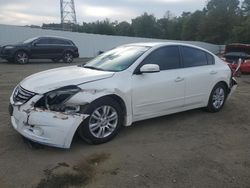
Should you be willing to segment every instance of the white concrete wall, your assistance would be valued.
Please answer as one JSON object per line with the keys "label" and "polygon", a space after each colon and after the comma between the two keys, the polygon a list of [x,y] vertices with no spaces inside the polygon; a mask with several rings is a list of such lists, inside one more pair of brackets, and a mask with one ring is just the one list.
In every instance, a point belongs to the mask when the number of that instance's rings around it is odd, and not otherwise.
{"label": "white concrete wall", "polygon": [[[144,38],[129,37],[115,36],[106,35],[92,34],[80,33],[63,31],[49,30],[32,28],[16,26],[4,25],[0,25],[0,45],[13,44],[24,40],[32,37],[49,35],[54,36],[59,36],[64,37],[70,39],[77,45],[79,49],[80,57],[92,57],[96,56],[99,51],[105,51],[113,48],[120,45],[129,43],[140,42],[146,42],[169,41],[167,40],[152,39]],[[200,42],[186,41],[175,41],[178,42],[183,42],[196,45],[204,48],[216,54],[220,51],[220,46],[207,43]]]}

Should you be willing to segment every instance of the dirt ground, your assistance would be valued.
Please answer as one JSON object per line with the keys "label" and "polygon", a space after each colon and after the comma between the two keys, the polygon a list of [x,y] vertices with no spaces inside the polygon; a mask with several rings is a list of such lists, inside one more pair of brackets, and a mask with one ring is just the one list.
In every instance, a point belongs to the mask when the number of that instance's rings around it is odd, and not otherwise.
{"label": "dirt ground", "polygon": [[167,187],[195,187],[200,188],[213,187],[238,187],[243,188],[250,187],[250,75],[244,75],[238,79],[239,86],[236,92],[226,104],[223,110],[219,113],[213,114],[205,112],[199,109],[135,123],[130,127],[124,128],[116,138],[108,143],[96,146],[86,144],[77,137],[73,141],[72,148],[68,150],[46,147],[32,149],[11,126],[8,111],[9,97],[14,87],[25,77],[36,72],[66,65],[62,63],[36,62],[24,65],[11,64],[0,62],[0,171],[0,188],[11,187],[17,188],[26,187],[43,188],[58,187],[119,188],[148,187],[156,188]]}

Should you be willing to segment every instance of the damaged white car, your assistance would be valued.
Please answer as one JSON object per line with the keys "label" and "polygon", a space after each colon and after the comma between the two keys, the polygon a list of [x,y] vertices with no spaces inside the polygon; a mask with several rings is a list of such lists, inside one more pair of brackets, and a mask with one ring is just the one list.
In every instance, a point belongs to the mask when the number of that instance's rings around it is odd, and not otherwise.
{"label": "damaged white car", "polygon": [[236,87],[236,83],[232,76],[230,68],[221,60],[206,50],[191,45],[174,43],[140,43],[121,46],[98,56],[84,65],[53,69],[32,75],[24,79],[14,90],[10,98],[10,107],[11,121],[14,128],[25,137],[36,142],[47,145],[64,148],[70,148],[73,136],[78,133],[80,137],[90,143],[97,144],[104,143],[116,136],[122,126],[130,126],[133,122],[196,108],[206,107],[210,112],[217,112],[221,110],[227,98]]}

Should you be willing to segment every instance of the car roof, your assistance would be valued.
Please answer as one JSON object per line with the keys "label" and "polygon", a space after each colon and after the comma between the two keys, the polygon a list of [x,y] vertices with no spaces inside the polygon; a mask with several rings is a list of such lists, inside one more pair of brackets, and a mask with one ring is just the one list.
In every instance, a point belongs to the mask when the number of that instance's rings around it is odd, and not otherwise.
{"label": "car roof", "polygon": [[170,42],[144,42],[140,43],[136,43],[126,44],[129,45],[141,46],[154,47],[161,46],[176,45],[180,45],[193,47],[200,48],[200,47],[184,43]]}
{"label": "car roof", "polygon": [[228,47],[232,46],[235,47],[245,47],[249,48],[250,46],[250,44],[237,43],[234,43],[226,45]]}
{"label": "car roof", "polygon": [[164,45],[176,44],[177,43],[167,42],[143,42],[139,43],[131,43],[126,45],[128,45],[143,46],[152,47]]}
{"label": "car roof", "polygon": [[236,56],[239,57],[237,56],[246,57],[250,57],[250,55],[246,54],[248,53],[242,52],[231,52],[227,53],[224,55],[225,57],[230,56]]}
{"label": "car roof", "polygon": [[59,39],[71,41],[70,39],[58,36],[41,36],[37,38],[50,38]]}
{"label": "car roof", "polygon": [[213,53],[205,49],[198,46],[197,46],[190,44],[178,42],[144,42],[140,43],[136,43],[126,44],[128,45],[141,46],[150,47],[154,48],[152,47],[158,47],[169,46],[173,45],[184,46],[196,48],[207,52],[211,54],[213,54]]}
{"label": "car roof", "polygon": [[225,49],[225,53],[234,52],[244,52],[250,55],[250,44],[244,44],[236,43],[232,43],[234,44],[230,44],[226,45]]}

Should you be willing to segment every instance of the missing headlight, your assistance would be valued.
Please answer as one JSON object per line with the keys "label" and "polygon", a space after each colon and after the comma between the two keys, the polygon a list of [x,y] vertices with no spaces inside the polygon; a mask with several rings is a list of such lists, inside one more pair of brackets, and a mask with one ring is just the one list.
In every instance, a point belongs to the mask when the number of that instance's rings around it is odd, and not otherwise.
{"label": "missing headlight", "polygon": [[44,96],[36,103],[35,107],[43,108],[54,111],[64,112],[68,111],[69,112],[78,112],[80,109],[80,107],[76,106],[66,106],[65,104],[70,98],[81,90],[81,89],[76,86],[67,86],[45,93]]}

